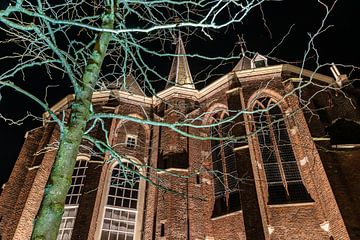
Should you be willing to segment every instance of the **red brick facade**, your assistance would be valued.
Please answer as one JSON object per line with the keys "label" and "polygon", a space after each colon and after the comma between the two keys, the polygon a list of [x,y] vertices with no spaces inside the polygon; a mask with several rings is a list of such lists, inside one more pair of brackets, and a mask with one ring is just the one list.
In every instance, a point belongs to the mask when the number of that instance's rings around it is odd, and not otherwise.
{"label": "red brick facade", "polygon": [[[134,95],[115,90],[94,94],[94,111],[104,111],[158,122],[175,123],[193,119],[191,124],[200,127],[182,126],[178,128],[185,133],[203,138],[210,136],[209,127],[201,127],[212,123],[212,114],[222,111],[233,117],[233,134],[241,138],[235,145],[237,173],[241,180],[239,184],[241,209],[214,217],[213,213],[215,205],[214,182],[211,141],[187,137],[165,126],[147,125],[125,120],[113,120],[106,122],[105,126],[109,131],[109,139],[115,151],[125,158],[131,159],[141,165],[140,170],[150,181],[141,180],[139,196],[135,239],[199,239],[350,239],[349,235],[357,236],[353,229],[360,223],[355,219],[347,220],[350,211],[342,206],[349,202],[348,189],[342,189],[346,184],[341,184],[330,158],[342,158],[338,155],[319,154],[318,147],[313,140],[321,127],[320,122],[315,122],[314,127],[308,125],[310,117],[306,114],[296,89],[296,84],[291,81],[292,77],[297,76],[297,68],[287,65],[281,65],[256,69],[241,70],[229,73],[202,90],[187,89],[175,86],[158,93],[160,99]],[[1,239],[28,239],[31,234],[32,222],[40,205],[43,189],[47,180],[55,155],[55,150],[39,151],[58,139],[58,130],[51,123],[29,132],[11,176],[0,198],[0,225]],[[251,112],[255,100],[264,97],[271,98],[278,103],[286,119],[286,125],[303,184],[313,201],[297,203],[275,204],[268,204],[267,182],[259,145],[253,125]],[[82,153],[88,156],[89,163],[73,231],[71,239],[100,239],[101,229],[112,163],[109,162],[109,155],[93,156],[86,150]],[[126,135],[137,136],[137,144],[135,148],[126,147]],[[99,127],[92,132],[100,139],[105,135]],[[331,79],[322,75],[315,75],[314,81],[320,81]],[[339,163],[345,172],[353,170],[345,163]],[[303,78],[308,78],[313,75],[306,73]],[[351,160],[351,154],[347,154],[345,158]],[[325,162],[326,173],[322,162]]]}

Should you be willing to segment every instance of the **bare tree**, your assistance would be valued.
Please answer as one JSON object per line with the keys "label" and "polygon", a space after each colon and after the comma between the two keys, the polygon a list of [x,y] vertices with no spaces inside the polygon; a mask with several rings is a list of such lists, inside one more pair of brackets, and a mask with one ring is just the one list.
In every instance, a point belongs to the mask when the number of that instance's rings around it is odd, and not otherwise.
{"label": "bare tree", "polygon": [[[0,13],[1,30],[8,34],[3,43],[15,45],[17,49],[12,56],[5,56],[1,61],[8,61],[6,70],[0,74],[0,87],[8,87],[25,95],[41,106],[58,126],[61,131],[56,158],[34,226],[32,239],[55,239],[63,211],[65,198],[71,182],[71,178],[80,144],[84,138],[96,145],[103,151],[109,151],[116,157],[116,153],[111,150],[108,142],[100,143],[88,134],[87,123],[92,122],[101,122],[103,118],[112,117],[134,121],[139,119],[122,116],[106,116],[93,113],[91,100],[94,90],[107,88],[111,84],[125,80],[130,66],[137,71],[143,82],[144,88],[155,96],[154,84],[148,76],[167,81],[143,59],[144,53],[162,57],[171,56],[162,49],[152,50],[148,45],[156,41],[162,46],[173,40],[174,35],[181,29],[211,39],[211,31],[224,28],[232,24],[242,21],[251,10],[261,4],[264,0],[254,0],[241,2],[235,1],[118,1],[111,0],[97,1],[67,1],[63,2],[18,0],[9,2]],[[71,114],[67,122],[58,114],[53,112],[45,101],[17,86],[16,79],[30,68],[45,69],[50,78],[62,75],[63,80],[70,82],[74,92],[74,98],[71,108]],[[180,128],[186,123],[179,124],[161,123],[145,119],[141,123],[161,125],[186,135]],[[26,81],[34,81],[30,76],[24,76]],[[192,137],[205,138],[199,136]]]}
{"label": "bare tree", "polygon": [[[93,137],[90,133],[95,126],[103,126],[105,119],[118,119],[168,128],[185,136],[205,140],[221,140],[230,145],[232,136],[196,136],[184,131],[184,127],[213,129],[230,122],[248,111],[247,109],[234,113],[230,117],[214,123],[200,126],[196,123],[202,116],[175,123],[156,121],[150,118],[143,119],[115,114],[95,113],[92,104],[93,91],[122,87],[126,90],[126,78],[135,71],[137,80],[148,94],[156,97],[156,85],[160,82],[168,82],[167,78],[150,63],[149,56],[164,58],[182,56],[181,52],[174,54],[168,52],[169,47],[178,37],[179,32],[203,38],[211,39],[214,32],[223,30],[243,21],[251,10],[260,6],[266,0],[230,1],[191,0],[187,1],[156,0],[146,1],[130,0],[126,1],[112,0],[89,1],[75,0],[63,2],[19,0],[12,0],[0,12],[1,31],[6,32],[7,36],[2,43],[16,47],[16,51],[10,56],[3,57],[0,61],[7,62],[7,69],[0,74],[0,87],[7,87],[27,96],[41,106],[47,113],[49,117],[46,121],[54,121],[60,129],[60,137],[57,148],[57,155],[45,192],[43,201],[34,225],[32,239],[56,239],[67,193],[71,183],[71,178],[81,142],[85,140],[97,147],[99,152],[109,154],[111,159],[119,160],[124,157],[114,150],[107,138],[100,140]],[[71,106],[70,116],[52,111],[46,101],[19,87],[16,82],[18,78],[23,78],[27,81],[33,81],[32,76],[26,76],[27,69],[38,69],[47,72],[49,78],[62,77],[65,86],[71,85],[75,96]],[[311,35],[302,63],[308,58],[311,51],[317,60],[318,56],[313,40],[328,28],[323,21],[315,33]],[[235,56],[213,57],[189,54],[189,56],[208,61],[219,61],[223,62],[239,57]],[[324,22],[334,6],[318,2],[325,10]],[[310,81],[301,83],[289,95],[315,83]],[[337,88],[336,82],[325,87],[319,86],[318,93],[330,89]],[[316,61],[316,71],[329,63],[322,64]],[[300,102],[303,109],[308,108],[309,101]],[[291,31],[291,27],[278,44],[281,44]],[[266,110],[258,109],[259,114],[274,108],[266,106]],[[247,136],[239,136],[235,141],[244,141]],[[277,44],[269,53],[269,57],[278,48]],[[222,184],[220,174],[214,173]],[[256,131],[268,128],[263,126]],[[109,133],[104,129],[105,137]],[[281,118],[275,121],[282,122]]]}

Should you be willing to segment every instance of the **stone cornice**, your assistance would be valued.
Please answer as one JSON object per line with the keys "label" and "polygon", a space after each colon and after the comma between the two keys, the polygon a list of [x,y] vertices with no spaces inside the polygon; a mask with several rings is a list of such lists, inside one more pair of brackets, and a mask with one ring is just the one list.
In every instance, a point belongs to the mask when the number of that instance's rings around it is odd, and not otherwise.
{"label": "stone cornice", "polygon": [[[117,98],[126,99],[130,101],[151,106],[157,105],[163,101],[179,96],[195,100],[200,101],[211,96],[224,89],[229,88],[229,84],[234,77],[238,78],[240,82],[245,81],[252,81],[249,78],[257,76],[273,74],[280,74],[284,72],[299,74],[299,77],[304,77],[322,82],[328,84],[334,84],[335,80],[331,77],[287,64],[282,64],[273,66],[230,72],[221,77],[209,85],[200,90],[193,89],[182,87],[174,86],[161,91],[157,95],[152,97],[148,97],[132,94],[117,90],[110,90],[94,92],[92,99],[93,103],[107,101],[112,98]],[[74,100],[74,94],[69,94],[50,109],[54,112],[56,112],[69,107],[69,104]],[[46,113],[42,117],[47,118],[50,116]]]}

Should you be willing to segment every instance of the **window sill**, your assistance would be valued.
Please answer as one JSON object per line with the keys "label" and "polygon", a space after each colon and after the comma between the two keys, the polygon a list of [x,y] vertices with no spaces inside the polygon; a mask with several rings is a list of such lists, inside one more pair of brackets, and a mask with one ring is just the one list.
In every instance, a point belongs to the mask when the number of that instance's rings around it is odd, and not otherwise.
{"label": "window sill", "polygon": [[296,203],[292,203],[280,204],[276,204],[268,205],[270,204],[266,205],[271,208],[289,207],[295,207],[299,206],[297,207],[304,206],[310,206],[315,204],[314,200],[313,202]]}
{"label": "window sill", "polygon": [[218,216],[216,217],[212,217],[211,220],[215,220],[214,221],[219,219],[235,215],[242,214],[242,210],[238,210],[238,211],[233,212],[225,214],[225,215]]}
{"label": "window sill", "polygon": [[163,174],[167,172],[186,172],[190,171],[186,168],[165,168],[167,169],[160,170],[159,169],[158,174]]}
{"label": "window sill", "polygon": [[335,145],[331,145],[332,148],[339,149],[356,149],[360,148],[360,144],[337,144]]}

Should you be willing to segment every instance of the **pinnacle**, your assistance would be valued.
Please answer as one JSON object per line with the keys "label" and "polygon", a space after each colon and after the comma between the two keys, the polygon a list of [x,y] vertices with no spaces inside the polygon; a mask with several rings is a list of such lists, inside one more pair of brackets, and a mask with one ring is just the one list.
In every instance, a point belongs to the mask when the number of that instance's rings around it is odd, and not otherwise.
{"label": "pinnacle", "polygon": [[168,84],[167,82],[166,88],[168,88],[175,85],[175,86],[187,88],[191,89],[195,89],[195,88],[190,70],[187,59],[184,44],[181,37],[180,32],[177,40],[176,47],[176,51],[175,53],[176,55],[173,60],[168,79]]}

